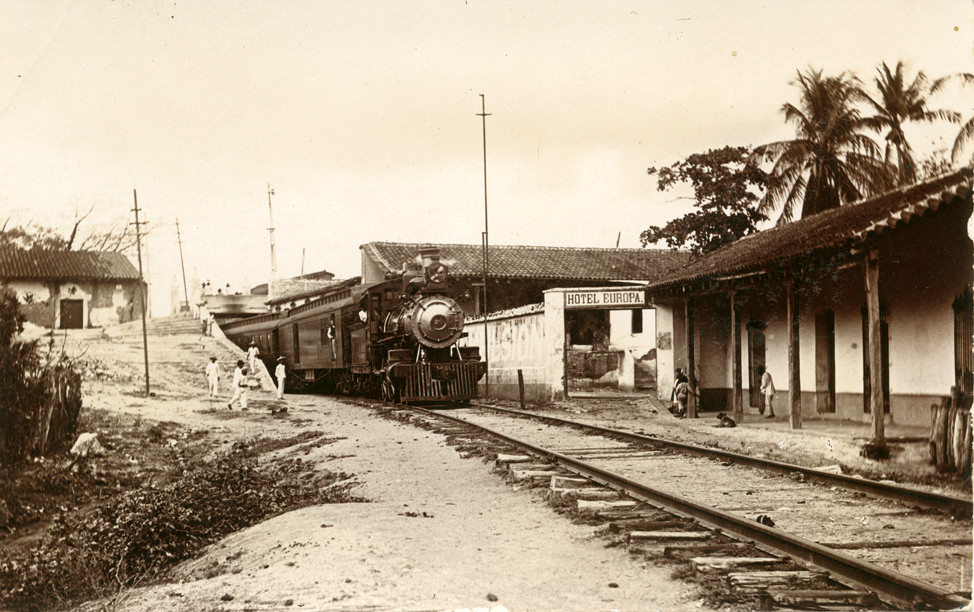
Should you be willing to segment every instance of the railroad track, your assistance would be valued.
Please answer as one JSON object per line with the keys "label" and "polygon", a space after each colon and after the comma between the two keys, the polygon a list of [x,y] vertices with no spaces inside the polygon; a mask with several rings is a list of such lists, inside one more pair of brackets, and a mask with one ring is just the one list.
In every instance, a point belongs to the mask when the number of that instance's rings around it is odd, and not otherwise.
{"label": "railroad track", "polygon": [[410,407],[382,406],[386,415],[446,434],[461,453],[492,457],[513,480],[547,486],[546,497],[556,506],[582,520],[605,523],[604,533],[636,553],[687,562],[687,574],[707,582],[715,597],[773,607],[848,609],[952,609],[969,605],[971,542],[970,501],[881,483],[874,483],[780,463],[552,418],[538,419],[530,413],[479,406],[446,412]]}

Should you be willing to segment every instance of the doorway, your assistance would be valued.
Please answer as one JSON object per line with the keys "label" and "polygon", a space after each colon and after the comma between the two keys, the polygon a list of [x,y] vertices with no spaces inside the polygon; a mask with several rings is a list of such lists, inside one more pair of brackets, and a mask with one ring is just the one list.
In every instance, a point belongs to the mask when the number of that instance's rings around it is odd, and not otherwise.
{"label": "doorway", "polygon": [[84,329],[84,307],[83,300],[79,299],[62,299],[60,302],[60,329]]}
{"label": "doorway", "polygon": [[816,387],[816,409],[818,413],[832,413],[836,411],[835,383],[836,377],[835,350],[835,318],[832,309],[815,315],[815,365]]}
{"label": "doorway", "polygon": [[766,323],[762,321],[748,321],[747,326],[749,382],[749,403],[751,407],[763,408],[765,399],[764,394],[760,393],[761,383],[761,376],[758,372],[758,367],[765,365],[766,340],[764,331],[766,327]]}

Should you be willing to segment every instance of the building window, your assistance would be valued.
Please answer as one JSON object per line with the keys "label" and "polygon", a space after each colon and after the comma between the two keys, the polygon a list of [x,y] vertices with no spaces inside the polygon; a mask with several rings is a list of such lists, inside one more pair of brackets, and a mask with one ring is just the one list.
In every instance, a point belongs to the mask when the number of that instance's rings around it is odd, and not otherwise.
{"label": "building window", "polygon": [[643,311],[640,309],[633,309],[631,312],[631,334],[639,334],[643,333]]}

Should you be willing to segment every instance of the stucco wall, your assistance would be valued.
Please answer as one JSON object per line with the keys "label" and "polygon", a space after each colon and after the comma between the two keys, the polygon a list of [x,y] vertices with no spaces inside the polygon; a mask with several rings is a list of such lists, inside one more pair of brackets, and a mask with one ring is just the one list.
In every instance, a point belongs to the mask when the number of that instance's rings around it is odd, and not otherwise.
{"label": "stucco wall", "polygon": [[[488,385],[490,397],[513,399],[519,399],[518,370],[522,372],[525,389],[525,399],[534,402],[550,401],[550,386],[546,380],[547,372],[546,357],[544,353],[544,312],[489,320],[486,325],[487,341],[488,380],[486,385],[483,380],[480,386],[482,395]],[[485,324],[472,318],[466,322],[465,330],[468,335],[460,344],[480,347],[481,357],[485,356],[484,341]]]}
{"label": "stucco wall", "polygon": [[61,324],[60,300],[81,300],[83,304],[83,317],[84,327],[102,327],[126,322],[139,317],[141,313],[141,298],[138,291],[138,283],[133,281],[123,282],[108,281],[104,282],[77,282],[47,283],[36,281],[12,281],[7,285],[17,293],[22,313],[30,323],[47,328],[58,328]]}

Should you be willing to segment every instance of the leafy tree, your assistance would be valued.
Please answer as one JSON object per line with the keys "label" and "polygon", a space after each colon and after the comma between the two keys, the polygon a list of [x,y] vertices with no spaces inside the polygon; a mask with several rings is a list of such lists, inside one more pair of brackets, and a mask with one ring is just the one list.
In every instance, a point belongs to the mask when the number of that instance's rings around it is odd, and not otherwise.
{"label": "leafy tree", "polygon": [[767,189],[759,208],[765,214],[780,206],[779,223],[790,221],[797,211],[803,217],[859,199],[867,194],[877,192],[891,184],[891,174],[878,146],[864,132],[870,127],[857,106],[863,99],[861,81],[847,71],[835,76],[824,76],[821,70],[809,68],[804,72],[798,71],[794,84],[799,88],[800,98],[798,106],[786,102],[781,108],[787,122],[795,125],[797,138],[763,145],[755,149],[756,158],[772,164]]}
{"label": "leafy tree", "polygon": [[867,102],[872,106],[876,115],[867,119],[867,124],[877,132],[885,131],[886,146],[885,151],[885,161],[896,170],[897,184],[908,184],[916,181],[918,177],[918,165],[903,130],[903,124],[909,121],[931,122],[939,119],[955,122],[959,122],[959,114],[953,111],[928,108],[927,99],[930,90],[925,73],[919,70],[909,85],[902,60],[892,70],[884,61],[877,69],[875,85],[879,95],[874,98],[867,93],[863,94]]}
{"label": "leafy tree", "polygon": [[[963,155],[963,151],[972,143],[974,143],[974,114],[967,121],[962,124],[961,128],[956,137],[953,146],[951,156],[953,163],[957,164],[962,163]],[[963,85],[971,86],[974,85],[974,74],[970,73],[960,73],[941,78],[935,81],[930,91],[935,92],[939,91],[950,82],[954,81],[958,81]],[[967,158],[966,163],[974,162],[974,151],[971,156]]]}
{"label": "leafy tree", "polygon": [[707,252],[757,231],[756,225],[768,218],[758,210],[759,194],[766,186],[766,174],[751,161],[751,151],[746,147],[726,147],[688,156],[689,157],[668,167],[648,169],[649,174],[658,174],[657,190],[664,191],[679,183],[689,183],[694,189],[696,210],[669,222],[664,227],[653,226],[642,232],[640,238],[643,246],[664,241],[671,248],[688,246],[694,253]]}

